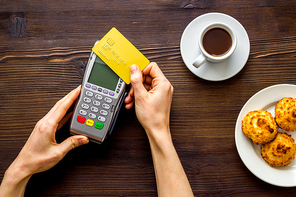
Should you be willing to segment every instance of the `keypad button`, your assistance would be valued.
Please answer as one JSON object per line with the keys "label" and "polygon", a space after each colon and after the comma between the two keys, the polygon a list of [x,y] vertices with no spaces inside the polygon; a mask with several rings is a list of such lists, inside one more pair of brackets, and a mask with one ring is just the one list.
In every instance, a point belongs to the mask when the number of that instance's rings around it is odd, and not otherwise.
{"label": "keypad button", "polygon": [[107,109],[107,110],[110,109],[110,105],[109,105],[105,103],[103,105],[102,103],[102,108]]}
{"label": "keypad button", "polygon": [[87,97],[85,97],[84,96],[83,101],[87,103],[91,103],[91,99]]}
{"label": "keypad button", "polygon": [[109,95],[114,96],[115,95],[114,92],[110,92]]}
{"label": "keypad button", "polygon": [[108,91],[107,90],[103,90],[103,93],[108,94]]}
{"label": "keypad button", "polygon": [[90,88],[92,86],[89,84],[84,85],[88,88]]}
{"label": "keypad button", "polygon": [[85,118],[81,116],[78,116],[77,119],[78,122],[83,124],[85,122]]}
{"label": "keypad button", "polygon": [[87,119],[86,121],[86,125],[90,126],[91,128],[94,124],[94,121],[90,119]]}
{"label": "keypad button", "polygon": [[79,110],[79,114],[84,115],[84,116],[88,114],[87,113],[85,110]]}
{"label": "keypad button", "polygon": [[100,122],[105,122],[106,120],[106,118],[102,116],[99,116],[98,119]]}
{"label": "keypad button", "polygon": [[104,101],[107,103],[112,103],[112,99],[108,97],[105,97]]}
{"label": "keypad button", "polygon": [[96,113],[97,112],[100,110],[96,107],[92,106],[91,109],[91,111]]}
{"label": "keypad button", "polygon": [[89,117],[93,119],[97,118],[96,117],[96,115],[92,113],[89,113]]}
{"label": "keypad button", "polygon": [[87,92],[85,94],[90,97],[92,97],[93,96],[93,92],[89,91],[85,91]]}
{"label": "keypad button", "polygon": [[95,90],[98,88],[96,86],[92,86],[92,89]]}
{"label": "keypad button", "polygon": [[98,91],[101,92],[102,92],[102,88],[98,88]]}
{"label": "keypad button", "polygon": [[96,94],[95,97],[96,99],[101,100],[102,100],[103,96],[99,94]]}
{"label": "keypad button", "polygon": [[100,102],[96,100],[94,100],[93,103],[93,105],[98,106],[100,106]]}
{"label": "keypad button", "polygon": [[89,109],[89,105],[84,103],[82,103],[81,107],[84,109]]}
{"label": "keypad button", "polygon": [[105,110],[100,110],[100,114],[106,116],[108,115],[108,112]]}
{"label": "keypad button", "polygon": [[105,125],[99,122],[96,122],[95,127],[95,128],[100,129],[102,129],[104,126]]}

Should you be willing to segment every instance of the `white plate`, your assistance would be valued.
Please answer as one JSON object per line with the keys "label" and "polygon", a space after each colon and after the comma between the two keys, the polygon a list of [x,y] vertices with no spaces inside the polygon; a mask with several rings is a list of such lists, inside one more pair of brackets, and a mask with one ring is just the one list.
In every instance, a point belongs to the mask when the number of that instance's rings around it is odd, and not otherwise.
{"label": "white plate", "polygon": [[[235,141],[238,152],[243,162],[250,171],[256,176],[262,180],[270,184],[278,186],[287,187],[292,187],[296,186],[296,160],[294,159],[289,165],[282,167],[272,167],[262,158],[261,153],[261,146],[253,143],[251,139],[247,138],[242,131],[242,121],[245,116],[249,111],[258,110],[264,110],[270,112],[274,116],[275,112],[274,111],[276,103],[284,97],[291,97],[296,98],[296,85],[285,84],[281,84],[268,87],[260,91],[251,97],[246,103],[243,107],[239,114],[236,124],[235,131]],[[279,131],[285,132],[291,135],[296,140],[296,132],[287,132],[280,129]]]}
{"label": "white plate", "polygon": [[[217,13],[209,13],[200,16],[191,21],[184,31],[181,38],[180,47],[181,55],[185,64],[191,72],[197,76],[206,80],[213,81],[219,81],[227,79],[235,75],[243,68],[246,63],[249,56],[250,48],[250,44],[248,35],[244,28],[237,20],[232,17],[225,14]],[[204,27],[213,22],[222,22],[228,25],[233,28],[236,33],[237,37],[237,45],[236,49],[232,55],[228,59],[224,61],[219,63],[215,63],[207,62],[199,68],[194,67],[192,64],[196,57],[200,54],[200,50],[198,46],[198,36],[200,32]]]}

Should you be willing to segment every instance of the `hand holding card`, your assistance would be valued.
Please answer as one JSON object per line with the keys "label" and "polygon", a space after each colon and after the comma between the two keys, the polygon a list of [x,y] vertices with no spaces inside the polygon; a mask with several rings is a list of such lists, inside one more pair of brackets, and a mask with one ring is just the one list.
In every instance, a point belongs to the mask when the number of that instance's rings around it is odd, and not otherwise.
{"label": "hand holding card", "polygon": [[93,52],[101,58],[120,78],[124,80],[126,84],[130,84],[130,71],[129,67],[134,64],[138,65],[141,71],[150,63],[148,59],[135,47],[114,27],[92,48]]}

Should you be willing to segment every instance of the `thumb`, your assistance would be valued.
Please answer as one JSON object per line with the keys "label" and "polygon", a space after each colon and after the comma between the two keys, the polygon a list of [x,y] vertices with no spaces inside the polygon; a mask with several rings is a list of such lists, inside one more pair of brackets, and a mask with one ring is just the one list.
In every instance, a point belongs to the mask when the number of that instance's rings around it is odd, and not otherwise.
{"label": "thumb", "polygon": [[71,150],[77,147],[88,143],[89,141],[89,139],[87,137],[79,135],[74,135],[76,136],[72,136],[63,141],[59,146],[60,146],[61,150],[64,154],[65,155]]}
{"label": "thumb", "polygon": [[147,91],[146,90],[144,86],[142,80],[143,82],[143,79],[142,72],[141,72],[139,67],[137,65],[133,65],[130,67],[131,79],[131,83],[133,87],[134,91],[134,95],[137,96],[142,94]]}

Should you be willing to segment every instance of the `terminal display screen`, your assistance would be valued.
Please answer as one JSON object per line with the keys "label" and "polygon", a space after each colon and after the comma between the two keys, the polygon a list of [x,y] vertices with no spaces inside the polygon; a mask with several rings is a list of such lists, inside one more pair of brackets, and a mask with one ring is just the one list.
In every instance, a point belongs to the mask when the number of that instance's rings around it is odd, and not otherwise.
{"label": "terminal display screen", "polygon": [[101,87],[104,88],[114,91],[116,89],[119,78],[117,74],[112,71],[97,55],[96,58],[96,59],[92,69],[91,73],[89,77],[88,82]]}

